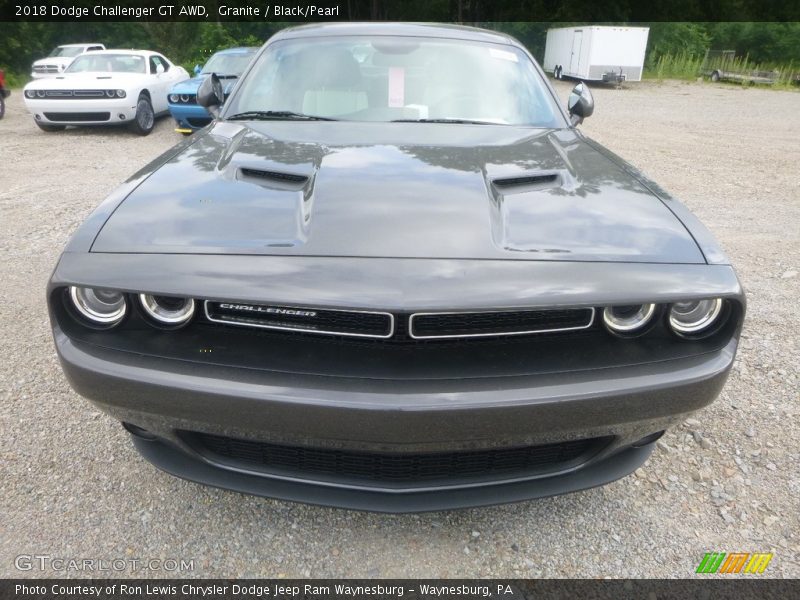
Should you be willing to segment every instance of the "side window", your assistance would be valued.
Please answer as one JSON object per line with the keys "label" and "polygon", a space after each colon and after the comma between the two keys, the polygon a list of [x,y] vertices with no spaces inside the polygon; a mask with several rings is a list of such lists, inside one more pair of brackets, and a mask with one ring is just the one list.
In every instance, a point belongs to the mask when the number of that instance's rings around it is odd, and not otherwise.
{"label": "side window", "polygon": [[160,66],[163,68],[163,72],[169,71],[169,63],[163,57],[156,55],[152,55],[149,60],[150,68],[150,74],[155,74],[158,72],[156,67]]}
{"label": "side window", "polygon": [[87,52],[95,51],[99,51],[103,49],[101,46],[92,46],[87,49]]}

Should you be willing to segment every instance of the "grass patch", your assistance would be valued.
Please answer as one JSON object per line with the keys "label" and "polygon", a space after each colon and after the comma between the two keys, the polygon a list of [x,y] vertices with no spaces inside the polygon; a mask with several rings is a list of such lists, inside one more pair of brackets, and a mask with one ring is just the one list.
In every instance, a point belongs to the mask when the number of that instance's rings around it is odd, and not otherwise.
{"label": "grass patch", "polygon": [[26,85],[30,79],[30,77],[26,75],[22,75],[15,73],[11,73],[6,70],[5,75],[6,86],[11,89],[18,89],[24,87],[25,83]]}
{"label": "grass patch", "polygon": [[[693,81],[702,76],[707,76],[706,71],[711,71],[710,67],[704,65],[704,57],[686,53],[664,54],[654,63],[646,67],[643,75],[644,79],[653,79],[661,81],[665,79],[688,80]],[[735,58],[725,64],[724,70],[741,73],[748,73],[758,71],[772,71],[776,73],[775,83],[768,86],[783,89],[798,89],[797,78],[800,73],[800,67],[791,62],[785,64],[775,63],[755,63],[745,56]],[[752,83],[745,81],[735,83],[746,86]]]}

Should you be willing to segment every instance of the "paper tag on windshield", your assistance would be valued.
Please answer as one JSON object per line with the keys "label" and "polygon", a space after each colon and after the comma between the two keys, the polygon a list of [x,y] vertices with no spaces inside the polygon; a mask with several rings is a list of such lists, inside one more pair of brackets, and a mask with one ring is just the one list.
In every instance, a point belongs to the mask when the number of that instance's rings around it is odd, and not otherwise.
{"label": "paper tag on windshield", "polygon": [[512,52],[505,51],[493,48],[489,48],[489,55],[495,58],[513,62],[519,62],[516,54]]}
{"label": "paper tag on windshield", "polygon": [[405,103],[404,98],[404,89],[405,69],[402,67],[390,67],[388,75],[388,107],[403,107]]}

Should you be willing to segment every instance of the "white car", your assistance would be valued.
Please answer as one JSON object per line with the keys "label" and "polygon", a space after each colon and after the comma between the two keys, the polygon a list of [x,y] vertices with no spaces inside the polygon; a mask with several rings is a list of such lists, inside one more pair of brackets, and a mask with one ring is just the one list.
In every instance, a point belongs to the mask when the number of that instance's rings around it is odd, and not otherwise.
{"label": "white car", "polygon": [[76,57],[88,52],[105,50],[105,45],[97,43],[83,43],[79,44],[66,44],[58,46],[45,58],[35,61],[32,66],[31,78],[36,79],[54,77],[63,73],[66,69]]}
{"label": "white car", "polygon": [[132,50],[104,50],[81,55],[74,60],[62,75],[49,79],[35,80],[26,85],[23,93],[25,104],[40,129],[49,132],[62,130],[68,125],[129,125],[137,134],[146,135],[152,132],[156,115],[168,113],[167,93],[174,84],[189,78],[188,72],[156,52]]}

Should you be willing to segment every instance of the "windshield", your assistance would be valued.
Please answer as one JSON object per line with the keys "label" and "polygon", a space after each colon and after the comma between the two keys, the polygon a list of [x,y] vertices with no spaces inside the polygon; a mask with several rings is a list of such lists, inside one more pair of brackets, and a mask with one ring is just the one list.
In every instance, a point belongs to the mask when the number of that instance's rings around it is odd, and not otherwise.
{"label": "windshield", "polygon": [[84,72],[106,72],[129,73],[146,73],[144,57],[139,55],[121,54],[85,54],[75,59],[65,71],[69,73]]}
{"label": "windshield", "polygon": [[58,46],[47,56],[52,57],[74,57],[82,53],[84,47],[80,46],[75,47],[65,46]]}
{"label": "windshield", "polygon": [[533,126],[550,128],[567,126],[553,99],[529,56],[514,46],[433,38],[375,36],[346,37],[285,40],[271,44],[242,81],[238,92],[229,100],[225,116],[261,113],[289,113],[347,120],[376,122],[430,120],[448,120]]}
{"label": "windshield", "polygon": [[219,53],[212,56],[202,69],[201,74],[215,73],[218,75],[233,75],[238,76],[242,73],[249,63],[254,53],[253,51],[246,53],[229,53],[223,54]]}

